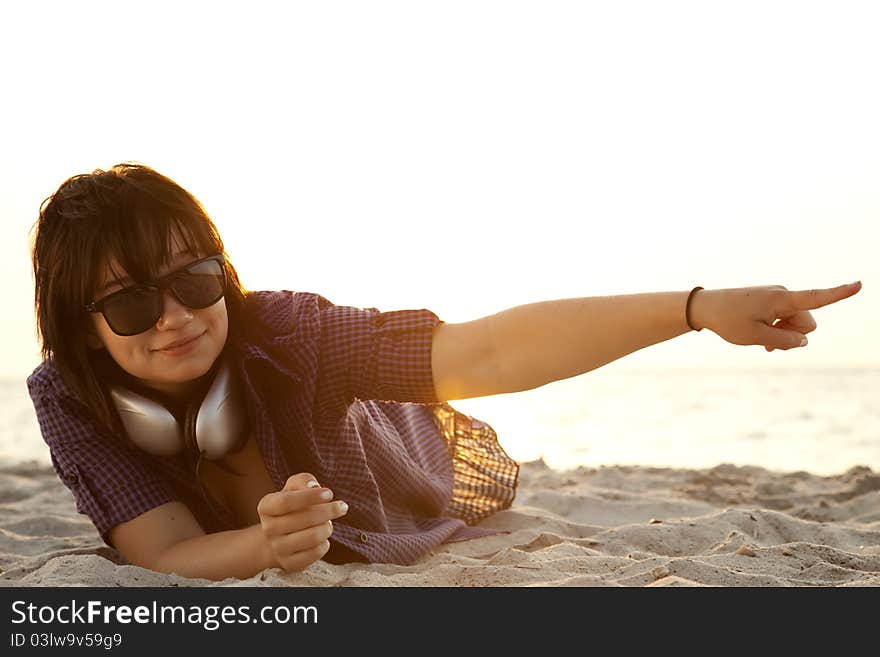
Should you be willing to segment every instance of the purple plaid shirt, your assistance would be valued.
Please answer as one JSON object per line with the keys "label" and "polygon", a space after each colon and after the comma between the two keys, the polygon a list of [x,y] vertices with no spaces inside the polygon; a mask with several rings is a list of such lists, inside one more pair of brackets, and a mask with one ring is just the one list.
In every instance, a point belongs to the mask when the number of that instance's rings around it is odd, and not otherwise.
{"label": "purple plaid shirt", "polygon": [[[248,293],[242,334],[230,330],[227,346],[245,388],[249,419],[270,477],[280,490],[290,475],[308,471],[350,505],[347,515],[335,521],[328,561],[414,563],[439,544],[498,533],[473,524],[512,504],[517,484],[518,466],[502,449],[492,428],[436,399],[431,370],[432,330],[441,321],[427,309],[389,312],[335,305],[314,292],[264,291]],[[159,457],[142,451],[128,441],[99,428],[88,409],[67,389],[51,359],[36,368],[26,380],[42,433],[58,476],[73,494],[78,512],[88,516],[107,545],[109,529],[171,500],[183,500],[207,533],[238,528],[228,510],[216,504],[195,475],[193,456]]]}

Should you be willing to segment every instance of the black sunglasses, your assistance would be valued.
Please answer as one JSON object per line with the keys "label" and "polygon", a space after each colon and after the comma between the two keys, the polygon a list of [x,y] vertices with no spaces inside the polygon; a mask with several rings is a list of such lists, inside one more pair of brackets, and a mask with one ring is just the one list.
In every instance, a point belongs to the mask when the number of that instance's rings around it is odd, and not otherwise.
{"label": "black sunglasses", "polygon": [[181,304],[192,309],[200,309],[208,307],[219,301],[224,295],[226,283],[224,260],[223,254],[216,254],[189,264],[149,284],[140,284],[125,288],[86,305],[87,312],[101,312],[113,332],[121,336],[131,336],[147,331],[158,322],[163,310],[164,289],[169,289]]}

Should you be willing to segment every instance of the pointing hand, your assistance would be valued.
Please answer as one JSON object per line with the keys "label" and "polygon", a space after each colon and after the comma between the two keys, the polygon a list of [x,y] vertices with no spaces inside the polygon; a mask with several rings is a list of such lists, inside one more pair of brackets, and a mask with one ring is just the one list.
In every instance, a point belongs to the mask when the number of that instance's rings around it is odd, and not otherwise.
{"label": "pointing hand", "polygon": [[708,328],[730,343],[741,345],[762,345],[769,352],[775,349],[785,350],[806,345],[806,334],[815,330],[817,325],[809,311],[838,302],[855,294],[862,288],[860,282],[831,288],[796,291],[790,291],[783,286],[766,286],[711,290],[701,290],[695,293],[691,302],[691,319],[695,328]]}

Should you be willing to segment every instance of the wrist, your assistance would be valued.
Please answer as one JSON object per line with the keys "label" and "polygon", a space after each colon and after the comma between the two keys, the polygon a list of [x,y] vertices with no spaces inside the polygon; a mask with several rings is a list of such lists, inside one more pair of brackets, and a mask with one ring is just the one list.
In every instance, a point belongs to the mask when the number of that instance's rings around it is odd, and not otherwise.
{"label": "wrist", "polygon": [[261,571],[272,568],[279,568],[280,566],[275,557],[268,540],[262,530],[261,524],[255,524],[249,528],[256,536],[257,543],[261,568]]}
{"label": "wrist", "polygon": [[707,307],[708,292],[704,288],[700,287],[694,289],[690,295],[689,301],[686,308],[686,318],[689,328],[698,331],[708,326]]}

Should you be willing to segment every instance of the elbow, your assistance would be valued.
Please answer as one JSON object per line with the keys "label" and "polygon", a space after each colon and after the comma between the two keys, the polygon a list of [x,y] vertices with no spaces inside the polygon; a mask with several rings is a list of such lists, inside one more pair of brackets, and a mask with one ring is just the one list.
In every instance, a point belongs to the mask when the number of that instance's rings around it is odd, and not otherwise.
{"label": "elbow", "polygon": [[179,557],[174,549],[175,544],[154,553],[142,555],[136,560],[130,560],[129,563],[160,574],[171,575],[178,575],[184,577],[196,576],[187,574],[187,569],[181,566]]}
{"label": "elbow", "polygon": [[169,566],[166,561],[168,550],[168,548],[154,555],[149,555],[140,559],[140,563],[130,562],[133,564],[158,573],[167,574],[172,574],[173,570]]}
{"label": "elbow", "polygon": [[461,324],[440,324],[435,330],[432,346],[432,367],[435,390],[438,399],[443,400],[465,399],[493,395],[503,391],[503,379],[497,351],[491,338],[490,317]]}

